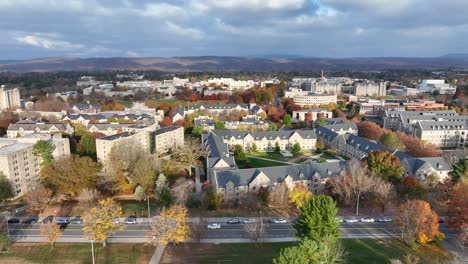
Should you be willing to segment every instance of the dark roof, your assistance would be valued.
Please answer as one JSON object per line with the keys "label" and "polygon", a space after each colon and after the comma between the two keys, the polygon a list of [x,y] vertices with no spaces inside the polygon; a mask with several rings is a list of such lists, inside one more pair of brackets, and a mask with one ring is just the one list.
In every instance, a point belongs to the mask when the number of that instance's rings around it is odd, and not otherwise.
{"label": "dark roof", "polygon": [[161,128],[154,131],[153,135],[158,135],[168,132],[176,130],[182,127],[176,126],[169,126],[167,127]]}
{"label": "dark roof", "polygon": [[226,130],[213,130],[212,132],[219,136],[227,139],[231,137],[240,138],[244,138],[248,135],[253,136],[257,141],[263,138],[272,139],[278,137],[282,139],[288,139],[295,133],[297,133],[304,138],[308,138],[312,139],[316,137],[314,130],[290,130],[284,131],[286,130],[278,131],[259,131],[255,132],[251,131]]}
{"label": "dark roof", "polygon": [[329,129],[333,131],[339,131],[341,129],[345,130],[345,131],[351,128],[352,129],[357,131],[358,130],[357,125],[353,122],[349,123],[342,123],[326,125],[324,127]]}
{"label": "dark roof", "polygon": [[99,104],[75,104],[74,106],[78,108],[79,110],[92,109],[100,109],[101,107],[101,105]]}
{"label": "dark roof", "polygon": [[346,163],[347,162],[342,161],[337,162],[319,163],[309,163],[272,167],[246,169],[226,170],[214,172],[216,176],[215,178],[219,186],[224,187],[228,181],[234,182],[234,186],[246,186],[256,178],[260,173],[264,173],[269,178],[271,182],[283,182],[287,176],[291,176],[295,181],[303,179],[306,180],[310,180],[315,173],[319,174],[324,178],[337,175],[342,171]]}
{"label": "dark roof", "polygon": [[102,140],[110,140],[108,141],[115,140],[121,138],[123,138],[131,136],[137,133],[133,132],[123,132],[121,133],[120,133],[113,135],[101,138],[99,139]]}

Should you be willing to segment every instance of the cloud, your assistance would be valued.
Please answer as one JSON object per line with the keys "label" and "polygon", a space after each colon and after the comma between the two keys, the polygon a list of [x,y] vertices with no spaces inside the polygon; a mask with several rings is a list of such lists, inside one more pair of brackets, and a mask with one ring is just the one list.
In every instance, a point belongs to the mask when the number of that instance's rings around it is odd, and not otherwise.
{"label": "cloud", "polygon": [[417,0],[396,1],[380,0],[66,0],[0,0],[2,15],[0,19],[0,33],[3,37],[0,43],[0,59],[46,56],[132,56],[136,50],[139,56],[233,55],[272,54],[282,53],[324,57],[357,56],[435,56],[451,52],[468,52],[468,23],[466,17],[468,10],[468,1],[454,0],[437,1]]}
{"label": "cloud", "polygon": [[25,35],[16,37],[16,41],[21,44],[38,47],[46,49],[58,49],[63,50],[80,49],[84,47],[83,45],[79,44],[70,43],[70,42],[57,39],[48,38],[44,36],[42,36],[42,34],[37,33],[33,35]]}
{"label": "cloud", "polygon": [[180,36],[189,38],[194,40],[198,40],[202,39],[204,35],[202,31],[196,28],[187,27],[183,27],[169,21],[166,21],[165,23],[169,32]]}

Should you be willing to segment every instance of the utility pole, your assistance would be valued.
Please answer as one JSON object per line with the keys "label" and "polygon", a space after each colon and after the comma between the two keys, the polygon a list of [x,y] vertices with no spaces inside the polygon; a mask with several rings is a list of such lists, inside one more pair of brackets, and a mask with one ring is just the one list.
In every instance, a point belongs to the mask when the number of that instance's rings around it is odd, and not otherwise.
{"label": "utility pole", "polygon": [[260,211],[260,243],[262,243],[263,237],[263,224],[262,211]]}
{"label": "utility pole", "polygon": [[94,240],[91,240],[92,250],[92,263],[95,264],[94,248]]}
{"label": "utility pole", "polygon": [[150,215],[150,203],[149,202],[150,198],[147,194],[147,198],[145,199],[147,199],[147,203],[148,217],[148,222],[151,216]]}

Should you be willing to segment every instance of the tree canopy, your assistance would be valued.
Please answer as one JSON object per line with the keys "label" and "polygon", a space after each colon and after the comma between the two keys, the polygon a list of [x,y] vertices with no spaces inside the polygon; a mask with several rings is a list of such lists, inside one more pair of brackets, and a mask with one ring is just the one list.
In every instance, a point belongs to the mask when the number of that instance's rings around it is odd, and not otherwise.
{"label": "tree canopy", "polygon": [[43,140],[39,140],[34,146],[33,149],[33,153],[35,156],[40,158],[42,162],[42,165],[47,165],[51,163],[52,159],[52,154],[54,150],[55,147],[47,141]]}
{"label": "tree canopy", "polygon": [[88,133],[84,133],[79,142],[76,149],[78,155],[83,156],[88,156],[94,158],[96,157],[96,142],[92,134]]}
{"label": "tree canopy", "polygon": [[87,211],[83,217],[84,227],[83,225],[83,230],[85,234],[89,239],[93,240],[102,241],[104,246],[106,245],[106,240],[109,235],[121,229],[121,225],[115,222],[114,219],[122,217],[122,207],[115,202],[112,198],[108,198],[99,201],[98,205],[94,207]]}
{"label": "tree canopy", "polygon": [[375,176],[380,177],[384,179],[389,181],[396,182],[403,176],[404,172],[404,167],[400,165],[400,159],[388,151],[375,150],[367,157],[366,161],[369,168],[374,174]]}
{"label": "tree canopy", "polygon": [[344,252],[341,247],[342,246],[337,245],[337,242],[331,239],[324,238],[324,241],[319,242],[311,239],[306,239],[298,245],[282,249],[278,258],[273,259],[273,264],[330,264],[342,262],[344,259]]}
{"label": "tree canopy", "polygon": [[336,240],[340,237],[340,233],[338,230],[339,223],[335,219],[338,209],[336,206],[336,202],[329,196],[325,195],[319,195],[308,200],[300,209],[300,215],[296,223],[293,224],[294,229],[296,229],[296,236],[302,239],[310,239],[319,243],[325,237],[329,237]]}
{"label": "tree canopy", "polygon": [[45,185],[50,187],[57,192],[64,193],[78,194],[85,188],[95,188],[97,183],[97,174],[100,170],[101,166],[89,157],[82,157],[75,155],[67,158],[54,161],[42,169],[40,173],[42,181]]}
{"label": "tree canopy", "polygon": [[2,201],[13,198],[14,197],[14,193],[13,188],[10,181],[8,180],[4,174],[0,171],[0,201]]}
{"label": "tree canopy", "polygon": [[379,143],[391,149],[396,150],[401,150],[399,151],[405,150],[405,145],[403,141],[396,135],[396,133],[390,131],[383,134],[378,140]]}

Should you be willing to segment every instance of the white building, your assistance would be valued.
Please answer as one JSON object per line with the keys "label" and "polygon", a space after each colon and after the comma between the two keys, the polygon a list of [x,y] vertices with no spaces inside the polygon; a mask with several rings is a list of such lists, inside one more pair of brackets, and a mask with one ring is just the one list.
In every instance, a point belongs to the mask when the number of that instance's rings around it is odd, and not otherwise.
{"label": "white building", "polygon": [[18,88],[7,90],[4,89],[6,88],[2,85],[0,88],[0,110],[5,110],[10,109],[21,108],[20,93]]}
{"label": "white building", "polygon": [[427,92],[432,93],[437,91],[440,94],[455,94],[456,90],[456,86],[454,86],[448,83],[445,83],[445,80],[439,80],[433,79],[431,80],[423,80],[421,84],[418,85],[418,91],[422,93],[423,93]]}
{"label": "white building", "polygon": [[9,125],[7,132],[7,136],[10,138],[22,137],[30,134],[39,133],[65,133],[71,135],[74,133],[74,128],[70,125],[66,123],[27,123],[17,122]]}
{"label": "white building", "polygon": [[366,81],[364,82],[356,82],[354,85],[353,90],[353,94],[357,96],[385,96],[386,94],[386,83],[384,82],[372,82]]}
{"label": "white building", "polygon": [[59,159],[67,157],[70,155],[70,151],[69,140],[66,138],[62,138],[60,134],[53,135],[49,134],[34,134],[21,138],[0,138],[0,170],[7,178],[11,183],[16,197],[22,196],[27,192],[30,185],[39,180],[39,174],[41,166],[38,157],[34,156],[33,151],[34,145],[40,140],[46,140],[54,146],[54,150],[52,154],[54,159]]}

